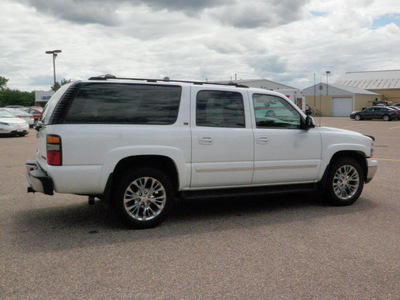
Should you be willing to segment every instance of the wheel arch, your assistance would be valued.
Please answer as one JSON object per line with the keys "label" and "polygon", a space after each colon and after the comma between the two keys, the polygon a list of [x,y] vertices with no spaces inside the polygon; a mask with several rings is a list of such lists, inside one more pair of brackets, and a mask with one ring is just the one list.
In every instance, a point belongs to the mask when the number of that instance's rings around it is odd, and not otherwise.
{"label": "wheel arch", "polygon": [[140,155],[134,156],[126,157],[120,160],[115,167],[113,173],[113,181],[118,181],[119,178],[128,170],[146,167],[150,167],[158,169],[164,173],[171,181],[173,187],[175,191],[179,189],[179,178],[178,171],[177,167],[175,163],[170,157],[158,155]]}
{"label": "wheel arch", "polygon": [[109,174],[102,198],[108,206],[113,200],[113,196],[115,192],[116,185],[121,179],[125,172],[129,170],[142,168],[145,167],[154,168],[158,169],[164,173],[171,181],[172,186],[175,193],[179,190],[179,185],[180,183],[178,169],[174,161],[170,157],[159,155],[137,155],[123,158],[117,163],[113,171]]}
{"label": "wheel arch", "polygon": [[363,171],[363,179],[365,182],[368,171],[368,168],[365,156],[363,152],[359,151],[353,151],[343,150],[337,152],[333,154],[324,172],[321,182],[321,188],[324,189],[326,185],[329,172],[333,162],[341,158],[351,157],[352,158],[356,160],[360,165]]}

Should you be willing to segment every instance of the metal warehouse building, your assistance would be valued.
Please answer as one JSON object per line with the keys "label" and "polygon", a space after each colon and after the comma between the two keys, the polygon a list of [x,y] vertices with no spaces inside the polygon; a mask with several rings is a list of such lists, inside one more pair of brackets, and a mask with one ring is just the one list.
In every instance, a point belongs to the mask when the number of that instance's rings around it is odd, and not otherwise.
{"label": "metal warehouse building", "polygon": [[338,78],[335,83],[337,85],[350,87],[354,87],[378,93],[382,95],[382,100],[389,101],[392,105],[400,101],[400,70],[388,70],[384,71],[376,71],[354,72],[348,72]]}
{"label": "metal warehouse building", "polygon": [[320,83],[304,89],[304,93],[306,100],[306,104],[312,108],[314,112],[319,111],[322,116],[347,117],[355,110],[359,110],[371,106],[374,101],[381,99],[381,95],[377,93],[372,92],[354,87],[349,87],[332,84]]}

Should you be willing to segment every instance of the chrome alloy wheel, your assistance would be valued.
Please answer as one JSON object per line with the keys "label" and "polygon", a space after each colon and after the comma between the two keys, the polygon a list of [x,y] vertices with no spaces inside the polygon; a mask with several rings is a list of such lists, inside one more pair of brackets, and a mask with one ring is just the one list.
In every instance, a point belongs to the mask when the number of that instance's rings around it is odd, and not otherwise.
{"label": "chrome alloy wheel", "polygon": [[333,190],[337,197],[342,200],[346,200],[351,198],[355,195],[358,190],[360,183],[360,177],[358,172],[356,168],[351,165],[343,165],[338,169],[334,175],[333,180]]}
{"label": "chrome alloy wheel", "polygon": [[126,212],[134,219],[140,221],[148,221],[157,217],[163,210],[166,204],[167,198],[165,189],[161,182],[151,177],[142,177],[133,181],[127,188],[124,193],[123,202]]}

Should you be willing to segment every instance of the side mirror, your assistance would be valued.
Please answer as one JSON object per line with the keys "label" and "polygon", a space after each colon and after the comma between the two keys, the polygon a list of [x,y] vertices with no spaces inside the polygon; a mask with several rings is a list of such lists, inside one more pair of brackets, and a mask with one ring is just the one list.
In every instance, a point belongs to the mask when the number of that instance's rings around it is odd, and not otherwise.
{"label": "side mirror", "polygon": [[312,114],[311,110],[306,110],[305,113],[308,117],[309,116]]}
{"label": "side mirror", "polygon": [[39,132],[42,127],[44,127],[44,124],[40,121],[38,121],[34,127],[35,130]]}
{"label": "side mirror", "polygon": [[302,129],[308,130],[308,129],[316,127],[315,126],[315,124],[314,119],[310,116],[305,116],[307,117],[303,120],[302,125]]}

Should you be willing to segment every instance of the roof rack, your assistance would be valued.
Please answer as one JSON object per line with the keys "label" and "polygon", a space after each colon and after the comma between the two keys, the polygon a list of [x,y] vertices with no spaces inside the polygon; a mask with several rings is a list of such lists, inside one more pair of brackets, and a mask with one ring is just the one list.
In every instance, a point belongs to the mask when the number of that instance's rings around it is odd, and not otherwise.
{"label": "roof rack", "polygon": [[127,80],[143,81],[152,82],[167,82],[186,83],[190,83],[198,85],[212,85],[231,86],[243,88],[249,88],[249,86],[236,83],[233,82],[225,83],[203,82],[199,81],[172,80],[168,78],[170,77],[166,77],[163,79],[159,79],[137,78],[133,78],[117,77],[113,75],[109,74],[105,74],[107,75],[103,75],[92,77],[91,77],[87,80],[110,80],[108,79]]}

